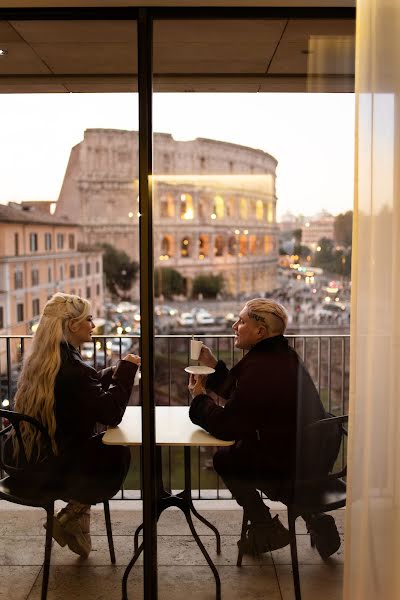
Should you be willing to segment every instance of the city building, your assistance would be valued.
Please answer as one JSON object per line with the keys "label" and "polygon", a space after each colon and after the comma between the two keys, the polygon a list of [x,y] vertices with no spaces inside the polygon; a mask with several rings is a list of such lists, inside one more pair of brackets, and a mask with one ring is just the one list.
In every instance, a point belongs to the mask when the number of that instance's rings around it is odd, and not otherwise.
{"label": "city building", "polygon": [[[225,291],[233,295],[245,292],[264,292],[275,287],[277,252],[276,198],[275,185],[277,160],[264,151],[210,139],[197,139],[189,141],[176,141],[170,134],[154,133],[154,254],[156,267],[169,266],[179,271],[186,280],[186,292],[190,295],[194,276],[205,273],[223,274],[225,282]],[[132,131],[98,129],[87,129],[83,141],[72,149],[55,214],[59,216],[69,215],[81,224],[81,240],[92,246],[107,242],[128,253],[133,260],[138,260],[138,132]]]}
{"label": "city building", "polygon": [[79,225],[65,218],[55,217],[29,206],[23,207],[14,203],[10,206],[0,204],[0,335],[23,335],[31,333],[48,298],[58,291],[77,294],[91,299],[94,317],[103,315],[103,282],[102,255],[100,251],[80,252],[77,248]]}
{"label": "city building", "polygon": [[322,211],[322,212],[312,217],[305,221],[301,228],[302,230],[302,244],[309,247],[314,251],[317,247],[319,242],[322,238],[326,238],[332,240],[334,239],[334,227],[335,217],[326,211]]}

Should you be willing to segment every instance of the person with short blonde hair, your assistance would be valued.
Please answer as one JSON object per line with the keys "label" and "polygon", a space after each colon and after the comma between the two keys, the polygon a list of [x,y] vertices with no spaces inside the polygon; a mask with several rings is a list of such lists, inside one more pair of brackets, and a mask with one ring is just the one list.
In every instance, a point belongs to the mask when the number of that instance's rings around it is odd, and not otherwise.
{"label": "person with short blonde hair", "polygon": [[[290,542],[289,533],[277,516],[272,518],[258,491],[262,490],[272,499],[284,500],[291,494],[300,459],[297,455],[297,432],[327,416],[316,388],[304,364],[284,336],[289,317],[283,306],[271,299],[257,298],[246,303],[232,327],[235,335],[235,347],[248,352],[230,371],[223,361],[216,358],[208,347],[203,345],[199,358],[200,364],[214,368],[215,372],[207,377],[190,375],[189,390],[193,398],[190,410],[191,420],[218,438],[225,440],[236,440],[234,445],[217,451],[214,457],[214,467],[236,500],[243,508],[250,522],[246,540],[237,542],[244,553],[258,554],[285,546]],[[333,517],[329,515],[305,515],[307,526],[313,533],[318,551],[325,558],[338,550],[340,540]],[[208,394],[208,389],[227,400],[224,408],[216,403]],[[312,461],[305,466],[314,476],[316,463]]]}
{"label": "person with short blonde hair", "polygon": [[[98,372],[82,360],[79,349],[82,344],[90,341],[94,325],[88,300],[72,294],[56,293],[46,303],[29,351],[24,360],[15,398],[15,410],[35,418],[46,427],[50,436],[54,458],[46,456],[46,450],[41,436],[33,436],[33,428],[25,422],[22,432],[22,440],[27,456],[35,464],[34,473],[25,473],[36,486],[50,482],[59,484],[65,492],[68,503],[54,518],[53,536],[61,546],[68,544],[70,549],[84,557],[91,551],[90,526],[90,505],[109,499],[117,493],[126,475],[130,461],[130,451],[126,448],[102,445],[102,434],[95,436],[97,423],[114,426],[119,424],[125,411],[140,360],[139,356],[129,354],[114,367],[110,367]],[[7,449],[8,465],[18,464],[18,442],[11,437]]]}

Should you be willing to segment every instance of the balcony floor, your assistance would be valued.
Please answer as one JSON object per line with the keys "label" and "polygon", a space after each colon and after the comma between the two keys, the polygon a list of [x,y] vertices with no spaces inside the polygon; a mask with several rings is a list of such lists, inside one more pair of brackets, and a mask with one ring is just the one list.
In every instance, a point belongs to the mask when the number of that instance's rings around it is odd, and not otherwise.
{"label": "balcony floor", "polygon": [[[93,550],[88,560],[82,560],[66,548],[53,544],[48,600],[120,600],[122,573],[132,554],[133,542],[132,533],[141,520],[141,504],[136,501],[112,501],[111,514],[117,563],[114,567],[110,564],[102,508],[101,504],[92,509],[92,530]],[[233,500],[195,502],[200,513],[217,525],[222,537],[222,553],[218,556],[215,551],[215,539],[204,525],[194,519],[195,525],[218,568],[221,579],[223,600],[294,600],[289,547],[267,554],[260,561],[244,556],[242,568],[236,567],[237,545],[241,523],[241,512]],[[40,596],[44,545],[44,511],[17,506],[4,502],[0,502],[0,600],[38,600]],[[182,512],[170,509],[161,516],[158,529],[159,599],[165,600],[213,600],[215,596],[214,578],[190,533]],[[315,550],[311,548],[302,519],[297,519],[298,547],[303,600],[342,600],[343,546],[335,556],[324,563]],[[128,587],[129,597],[135,600],[143,599],[141,558],[131,573]],[[343,533],[344,510],[334,512],[341,537]],[[283,509],[280,513],[282,521],[286,523],[286,513]],[[272,503],[273,512],[283,506]]]}

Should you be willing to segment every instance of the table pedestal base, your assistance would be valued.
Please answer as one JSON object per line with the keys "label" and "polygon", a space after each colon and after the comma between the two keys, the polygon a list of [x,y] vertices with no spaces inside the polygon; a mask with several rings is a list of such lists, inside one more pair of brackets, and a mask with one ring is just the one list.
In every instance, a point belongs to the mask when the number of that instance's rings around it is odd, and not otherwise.
{"label": "table pedestal base", "polygon": [[[216,527],[201,515],[198,512],[195,508],[191,496],[191,466],[190,447],[185,445],[184,452],[185,486],[183,491],[175,495],[171,494],[164,489],[161,473],[162,462],[161,459],[161,448],[157,446],[157,472],[159,476],[159,489],[157,503],[157,521],[162,512],[170,507],[174,506],[180,509],[184,514],[192,534],[196,542],[212,571],[216,582],[216,600],[221,600],[221,584],[219,574],[215,566],[195,529],[192,519],[191,512],[215,533],[217,545],[217,554],[221,553],[221,544],[220,535]],[[139,535],[143,527],[142,523],[136,530],[134,536],[134,554],[125,571],[122,582],[122,600],[128,600],[127,589],[127,584],[129,573],[143,550],[143,543],[139,544]]]}

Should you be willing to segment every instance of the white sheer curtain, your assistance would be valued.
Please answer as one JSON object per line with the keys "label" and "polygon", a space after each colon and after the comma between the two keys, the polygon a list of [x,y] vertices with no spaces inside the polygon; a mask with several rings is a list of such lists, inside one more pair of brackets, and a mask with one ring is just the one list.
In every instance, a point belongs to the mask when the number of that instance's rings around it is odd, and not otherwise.
{"label": "white sheer curtain", "polygon": [[350,469],[346,529],[344,600],[399,600],[400,594],[400,214],[400,0],[359,0],[357,7],[356,78],[357,123],[356,140],[356,173],[355,236],[353,240],[352,339],[350,379],[350,426],[349,463]]}

